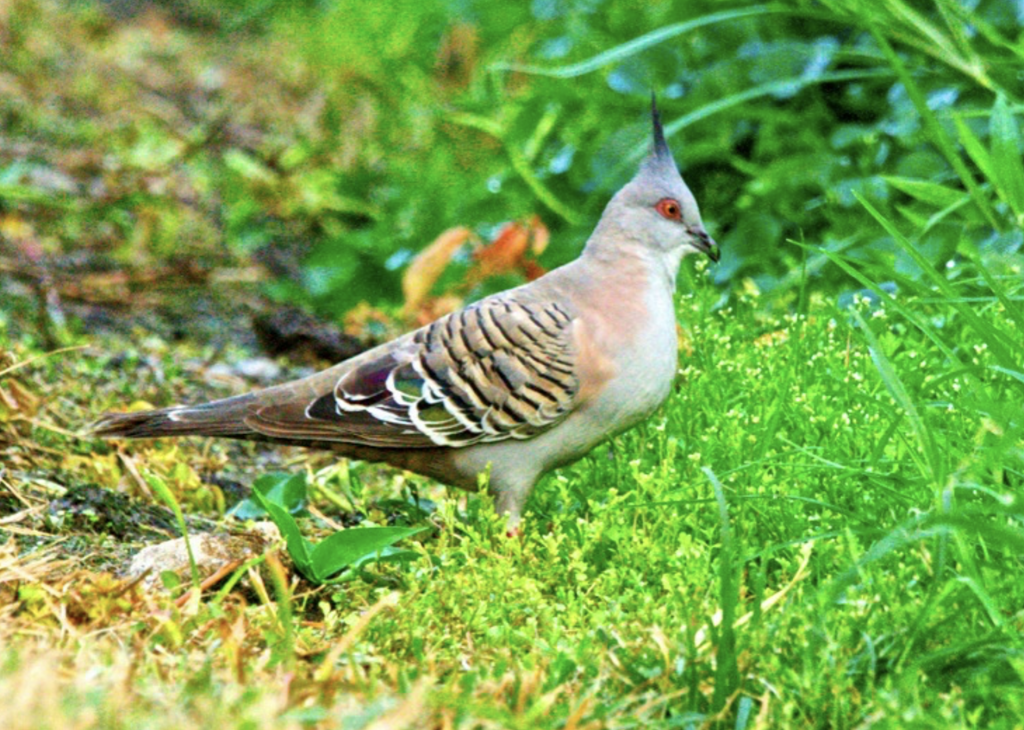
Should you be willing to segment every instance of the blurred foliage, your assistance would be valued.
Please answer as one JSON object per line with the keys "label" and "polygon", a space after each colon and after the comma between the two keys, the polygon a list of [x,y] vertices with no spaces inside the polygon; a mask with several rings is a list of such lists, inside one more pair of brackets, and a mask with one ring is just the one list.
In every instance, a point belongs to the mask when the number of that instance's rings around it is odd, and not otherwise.
{"label": "blurred foliage", "polygon": [[[541,264],[548,268],[575,257],[610,194],[629,177],[648,140],[647,97],[657,91],[676,156],[724,255],[712,275],[719,286],[752,277],[761,291],[792,301],[794,278],[806,265],[811,286],[834,292],[854,285],[828,258],[786,243],[798,239],[856,259],[863,267],[918,278],[920,271],[857,201],[859,195],[885,215],[928,227],[917,243],[930,265],[955,267],[978,254],[984,262],[1020,251],[1024,201],[1018,123],[1024,92],[1019,6],[999,0],[865,3],[861,0],[748,4],[729,9],[690,2],[535,1],[500,5],[465,0],[301,2],[210,0],[55,7],[45,2],[22,0],[7,5],[2,19],[0,201],[4,238],[36,256],[89,248],[124,263],[178,258],[211,266],[257,254],[275,274],[271,295],[337,318],[359,302],[395,307],[401,302],[401,270],[443,230],[464,225],[490,241],[505,223],[538,214],[552,234]],[[494,290],[482,282],[468,297]],[[452,259],[467,268],[469,250]]]}

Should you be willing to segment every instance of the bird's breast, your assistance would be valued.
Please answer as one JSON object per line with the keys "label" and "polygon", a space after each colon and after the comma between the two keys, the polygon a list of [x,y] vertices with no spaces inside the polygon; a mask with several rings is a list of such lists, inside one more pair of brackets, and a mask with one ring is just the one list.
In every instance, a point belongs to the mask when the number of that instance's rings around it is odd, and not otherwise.
{"label": "bird's breast", "polygon": [[600,311],[605,315],[585,322],[584,329],[589,336],[581,339],[587,349],[580,351],[581,371],[581,392],[588,396],[584,406],[597,412],[599,419],[614,431],[620,431],[647,417],[662,404],[669,394],[676,371],[678,344],[673,304],[670,295],[662,297],[653,292],[649,297],[617,302]]}

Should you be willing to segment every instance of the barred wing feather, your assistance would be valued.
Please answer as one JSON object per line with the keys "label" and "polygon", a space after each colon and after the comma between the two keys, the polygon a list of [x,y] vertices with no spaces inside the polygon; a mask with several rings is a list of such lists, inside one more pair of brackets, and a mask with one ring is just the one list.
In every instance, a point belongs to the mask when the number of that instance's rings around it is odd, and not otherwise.
{"label": "barred wing feather", "polygon": [[558,423],[571,411],[580,386],[576,372],[573,316],[560,304],[526,304],[504,297],[489,298],[430,324],[399,345],[343,374],[332,391],[308,403],[298,424],[294,420],[299,414],[271,407],[261,409],[247,421],[255,429],[274,437],[299,432],[305,437],[364,444],[379,447],[462,447],[481,442],[530,438]]}

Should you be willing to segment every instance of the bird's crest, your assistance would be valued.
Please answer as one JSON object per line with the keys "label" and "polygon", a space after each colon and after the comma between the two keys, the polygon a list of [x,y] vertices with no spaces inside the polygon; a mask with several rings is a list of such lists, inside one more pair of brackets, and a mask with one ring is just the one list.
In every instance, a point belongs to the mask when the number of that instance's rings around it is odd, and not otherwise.
{"label": "bird's crest", "polygon": [[680,177],[676,164],[666,141],[654,95],[652,92],[651,103],[651,114],[653,135],[651,149],[648,155],[641,165],[637,177],[647,179],[654,183],[665,183]]}

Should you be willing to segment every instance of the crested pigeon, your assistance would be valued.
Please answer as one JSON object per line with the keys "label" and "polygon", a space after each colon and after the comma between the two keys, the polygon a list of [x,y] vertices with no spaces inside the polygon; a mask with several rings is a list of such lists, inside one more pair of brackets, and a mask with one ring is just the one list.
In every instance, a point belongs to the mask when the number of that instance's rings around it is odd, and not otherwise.
{"label": "crested pigeon", "polygon": [[677,337],[673,295],[681,258],[701,251],[717,262],[717,248],[704,228],[695,199],[681,177],[666,142],[652,96],[653,147],[633,179],[611,198],[579,258],[525,285],[483,299],[426,326],[304,379],[200,405],[104,415],[92,428],[97,436],[135,438],[193,435],[257,440],[327,449],[344,457],[388,463],[460,488],[476,490],[480,475],[489,470],[489,486],[499,512],[507,515],[509,532],[516,532],[528,495],[543,473],[582,457],[600,442],[648,417],[666,400],[677,368]]}

